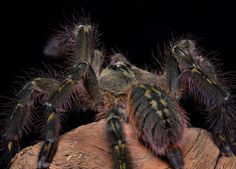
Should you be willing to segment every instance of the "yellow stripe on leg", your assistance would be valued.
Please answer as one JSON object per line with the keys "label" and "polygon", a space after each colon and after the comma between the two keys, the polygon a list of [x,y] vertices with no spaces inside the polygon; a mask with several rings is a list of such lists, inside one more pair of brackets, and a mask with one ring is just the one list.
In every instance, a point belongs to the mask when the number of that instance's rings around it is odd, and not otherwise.
{"label": "yellow stripe on leg", "polygon": [[146,90],[144,94],[145,97],[150,98],[151,98],[151,90],[150,89],[146,89]]}
{"label": "yellow stripe on leg", "polygon": [[8,150],[11,151],[12,151],[13,143],[11,140],[8,144]]}
{"label": "yellow stripe on leg", "polygon": [[48,151],[51,147],[51,143],[49,143],[44,146],[44,151]]}
{"label": "yellow stripe on leg", "polygon": [[55,115],[55,112],[52,112],[48,117],[47,122],[51,121],[51,119],[52,121]]}
{"label": "yellow stripe on leg", "polygon": [[127,169],[127,166],[125,161],[122,160],[125,160],[121,157],[124,153],[126,145],[125,144],[125,143],[119,143],[119,144],[114,146],[115,151],[117,154],[119,158],[118,162],[119,160],[119,169]]}
{"label": "yellow stripe on leg", "polygon": [[64,85],[71,84],[75,84],[75,83],[71,78],[70,80],[69,78],[65,80],[63,84],[62,84],[60,88],[58,88],[58,91],[61,92],[61,90],[66,86]]}

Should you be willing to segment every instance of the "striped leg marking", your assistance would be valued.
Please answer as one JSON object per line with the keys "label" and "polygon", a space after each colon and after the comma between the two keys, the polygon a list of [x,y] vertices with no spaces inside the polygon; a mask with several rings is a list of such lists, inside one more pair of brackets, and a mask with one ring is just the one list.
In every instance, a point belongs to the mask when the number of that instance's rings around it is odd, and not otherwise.
{"label": "striped leg marking", "polygon": [[147,144],[151,149],[155,155],[167,157],[169,161],[174,168],[180,168],[184,165],[181,153],[175,150],[171,151],[169,150],[174,149],[170,147],[180,147],[183,137],[185,128],[187,127],[187,121],[183,110],[179,107],[178,103],[171,98],[163,91],[153,86],[147,85],[141,85],[136,87],[131,91],[129,99],[130,105],[129,113],[131,122],[133,122],[135,128],[137,128],[137,134],[141,141]]}
{"label": "striped leg marking", "polygon": [[111,143],[113,157],[114,163],[114,169],[131,169],[131,161],[127,146],[125,139],[125,135],[120,118],[120,113],[118,109],[114,108],[113,108],[108,112],[107,125],[107,131],[108,137]]}

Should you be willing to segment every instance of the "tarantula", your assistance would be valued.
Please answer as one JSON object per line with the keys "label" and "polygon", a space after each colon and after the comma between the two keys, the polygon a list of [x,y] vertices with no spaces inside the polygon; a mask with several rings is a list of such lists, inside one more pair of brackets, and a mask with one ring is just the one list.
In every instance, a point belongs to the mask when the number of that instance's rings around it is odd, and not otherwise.
{"label": "tarantula", "polygon": [[132,157],[130,157],[123,130],[122,123],[127,122],[132,125],[139,140],[150,148],[154,155],[161,157],[165,157],[173,168],[178,169],[183,168],[184,164],[181,148],[186,130],[188,125],[186,114],[179,104],[179,100],[187,93],[191,94],[195,100],[205,104],[208,111],[205,115],[209,124],[209,130],[212,134],[216,144],[220,149],[221,153],[226,156],[230,156],[236,153],[236,112],[232,96],[229,90],[222,82],[213,64],[210,60],[203,56],[193,40],[189,39],[180,39],[173,42],[166,53],[165,62],[162,73],[153,73],[137,67],[133,65],[121,54],[117,53],[110,56],[105,62],[102,50],[96,50],[95,28],[87,23],[82,23],[74,24],[71,28],[67,28],[64,33],[60,33],[50,41],[48,48],[48,53],[55,55],[65,55],[69,58],[71,65],[68,71],[63,75],[64,79],[60,80],[53,78],[37,77],[26,83],[17,95],[17,102],[9,119],[3,136],[7,143],[5,148],[11,153],[16,152],[19,148],[19,143],[22,137],[23,133],[28,131],[32,122],[33,110],[36,100],[41,104],[45,118],[44,143],[38,157],[38,168],[48,168],[56,152],[59,141],[59,136],[61,125],[60,119],[75,107],[85,109],[89,108],[97,112],[100,118],[106,118],[108,139],[113,153],[114,169],[132,169]]}

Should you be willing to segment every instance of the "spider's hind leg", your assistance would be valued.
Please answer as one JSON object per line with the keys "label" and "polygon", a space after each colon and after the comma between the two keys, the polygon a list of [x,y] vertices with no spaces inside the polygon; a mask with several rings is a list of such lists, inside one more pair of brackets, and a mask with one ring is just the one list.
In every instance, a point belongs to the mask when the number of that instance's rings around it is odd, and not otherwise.
{"label": "spider's hind leg", "polygon": [[184,163],[181,151],[181,145],[184,135],[187,124],[187,120],[184,114],[184,111],[179,107],[178,103],[167,95],[167,93],[163,91],[156,87],[148,85],[141,85],[134,88],[131,92],[129,98],[129,106],[130,120],[136,129],[136,132],[141,141],[148,145],[155,155],[166,157],[170,163],[175,169],[179,169],[183,168]]}

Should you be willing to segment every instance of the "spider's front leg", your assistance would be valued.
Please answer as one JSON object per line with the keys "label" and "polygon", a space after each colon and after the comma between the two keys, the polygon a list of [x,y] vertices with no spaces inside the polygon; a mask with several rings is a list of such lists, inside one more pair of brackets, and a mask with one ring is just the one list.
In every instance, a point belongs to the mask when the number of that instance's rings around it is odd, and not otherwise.
{"label": "spider's front leg", "polygon": [[103,106],[103,99],[99,89],[97,80],[92,68],[88,63],[83,63],[81,62],[74,68],[64,81],[57,89],[56,91],[52,93],[45,103],[45,107],[44,111],[47,118],[46,122],[47,124],[45,138],[45,142],[40,152],[39,157],[39,161],[38,168],[47,168],[51,162],[57,148],[60,128],[59,118],[61,113],[58,111],[63,103],[69,99],[76,91],[76,85],[79,80],[83,80],[85,88],[86,88],[89,95],[94,102],[97,107]]}
{"label": "spider's front leg", "polygon": [[103,106],[103,98],[100,92],[100,87],[99,89],[97,78],[93,69],[88,62],[90,62],[90,59],[93,54],[94,50],[92,47],[92,27],[89,25],[79,25],[76,29],[77,33],[76,33],[78,40],[78,45],[75,51],[78,56],[78,63],[74,67],[69,73],[64,81],[60,85],[57,90],[52,93],[45,103],[45,112],[47,117],[46,121],[47,125],[45,137],[45,142],[40,152],[38,161],[39,159],[38,168],[48,168],[55,154],[57,148],[58,142],[59,133],[60,125],[59,120],[60,114],[58,110],[64,102],[68,100],[74,94],[78,93],[76,86],[80,80],[82,80],[85,88],[86,88],[87,92],[91,99],[95,104],[97,110]]}
{"label": "spider's front leg", "polygon": [[[202,102],[206,105],[208,112],[206,115],[207,121],[208,119],[209,128],[213,135],[214,139],[220,150],[223,155],[230,156],[234,153],[236,153],[236,112],[235,107],[233,102],[233,98],[230,93],[226,86],[222,85],[214,67],[210,61],[205,58],[204,59],[196,48],[194,42],[190,40],[182,40],[173,45],[172,51],[173,59],[175,59],[178,64],[178,68],[180,69],[180,73],[178,77],[178,83],[176,83],[180,89],[182,87],[187,87],[196,100]],[[170,83],[174,83],[175,81]]]}

